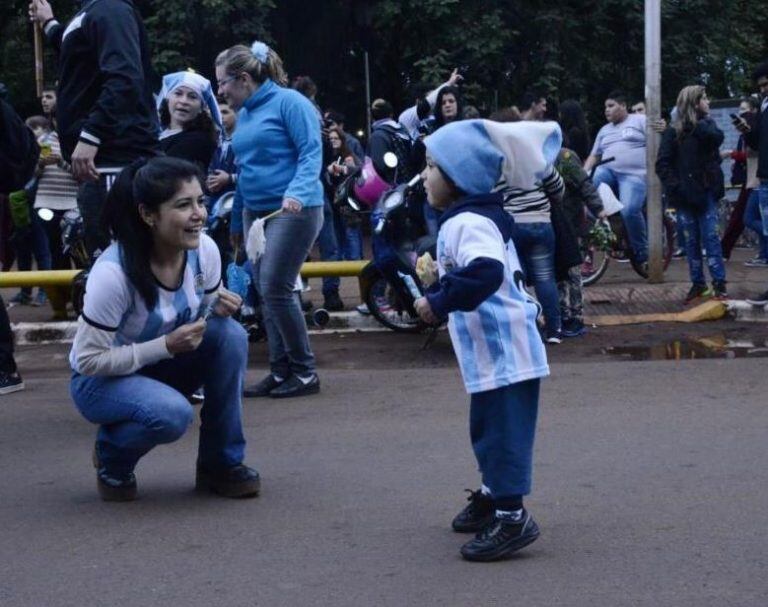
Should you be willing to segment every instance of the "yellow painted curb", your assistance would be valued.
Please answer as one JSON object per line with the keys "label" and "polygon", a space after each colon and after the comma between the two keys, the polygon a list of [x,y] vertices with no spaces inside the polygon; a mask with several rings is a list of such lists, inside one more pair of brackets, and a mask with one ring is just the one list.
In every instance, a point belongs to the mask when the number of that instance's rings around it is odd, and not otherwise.
{"label": "yellow painted curb", "polygon": [[710,300],[682,312],[628,315],[606,315],[586,317],[585,321],[598,326],[609,326],[658,322],[678,322],[691,323],[722,319],[726,314],[728,309],[726,303],[722,301]]}

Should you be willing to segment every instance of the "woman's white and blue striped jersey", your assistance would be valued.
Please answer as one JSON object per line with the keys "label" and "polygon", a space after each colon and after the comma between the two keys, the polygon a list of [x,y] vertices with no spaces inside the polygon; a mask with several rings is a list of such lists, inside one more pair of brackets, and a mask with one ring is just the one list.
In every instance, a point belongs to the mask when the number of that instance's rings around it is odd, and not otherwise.
{"label": "woman's white and blue striped jersey", "polygon": [[[99,257],[88,275],[82,320],[90,326],[113,334],[112,346],[122,346],[147,342],[167,334],[183,324],[194,321],[198,317],[207,294],[211,300],[221,281],[221,261],[218,249],[213,240],[206,235],[201,235],[199,249],[186,251],[186,263],[180,283],[172,287],[158,284],[158,301],[152,309],[147,309],[145,302],[126,275],[121,262],[119,244],[113,243]],[[73,369],[78,372],[78,342],[82,332],[78,331],[70,355],[70,363]]]}
{"label": "woman's white and blue striped jersey", "polygon": [[465,212],[450,218],[441,225],[437,245],[437,262],[440,277],[453,270],[463,268],[479,257],[495,260],[504,265],[504,277],[500,288],[475,309],[467,312],[457,311],[450,313],[448,326],[467,392],[472,393],[487,391],[535,378],[546,377],[549,373],[545,348],[536,324],[539,307],[523,290],[523,273],[512,241],[505,243],[498,226],[489,218],[476,213]]}

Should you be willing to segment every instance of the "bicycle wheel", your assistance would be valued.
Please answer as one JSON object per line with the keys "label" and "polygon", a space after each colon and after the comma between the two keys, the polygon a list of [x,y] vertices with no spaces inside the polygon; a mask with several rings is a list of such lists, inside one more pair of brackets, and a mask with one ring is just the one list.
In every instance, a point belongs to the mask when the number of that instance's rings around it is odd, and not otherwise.
{"label": "bicycle wheel", "polygon": [[378,276],[365,294],[365,302],[369,310],[376,320],[387,328],[397,332],[410,333],[420,333],[428,326],[418,318],[410,315],[398,299],[397,293],[389,284],[383,276]]}
{"label": "bicycle wheel", "polygon": [[582,248],[582,256],[584,260],[581,266],[582,285],[585,287],[595,284],[605,273],[609,264],[609,255],[604,251],[592,245],[586,248]]}

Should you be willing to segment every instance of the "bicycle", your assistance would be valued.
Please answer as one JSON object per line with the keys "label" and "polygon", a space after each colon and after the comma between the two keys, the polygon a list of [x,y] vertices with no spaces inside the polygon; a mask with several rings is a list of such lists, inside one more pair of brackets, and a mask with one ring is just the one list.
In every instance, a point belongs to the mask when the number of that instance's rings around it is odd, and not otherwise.
{"label": "bicycle", "polygon": [[[605,273],[611,260],[628,260],[635,272],[643,278],[648,279],[647,262],[638,261],[630,244],[628,233],[618,207],[608,217],[598,218],[591,222],[585,211],[583,236],[579,239],[583,261],[581,268],[582,281],[584,286],[595,284]],[[669,210],[662,215],[662,249],[663,269],[666,270],[672,258],[674,246],[676,222]],[[595,165],[590,173],[590,179],[592,179],[596,168],[601,165],[613,161],[613,157],[603,160]]]}

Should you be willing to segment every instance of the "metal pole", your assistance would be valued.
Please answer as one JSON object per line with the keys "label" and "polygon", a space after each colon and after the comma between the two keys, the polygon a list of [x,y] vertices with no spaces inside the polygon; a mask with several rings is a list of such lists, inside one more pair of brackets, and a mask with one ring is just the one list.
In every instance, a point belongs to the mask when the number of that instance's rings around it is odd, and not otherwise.
{"label": "metal pole", "polygon": [[661,34],[660,0],[645,0],[645,92],[646,110],[648,122],[646,127],[647,205],[648,240],[649,246],[649,281],[653,283],[663,282],[662,240],[663,236],[661,184],[655,172],[655,166],[660,139],[660,135],[650,127],[651,122],[659,119],[661,115]]}
{"label": "metal pole", "polygon": [[369,56],[368,52],[366,49],[364,52],[365,78],[366,98],[366,107],[367,125],[366,130],[368,139],[370,140],[372,119],[371,112],[371,102],[370,79]]}

